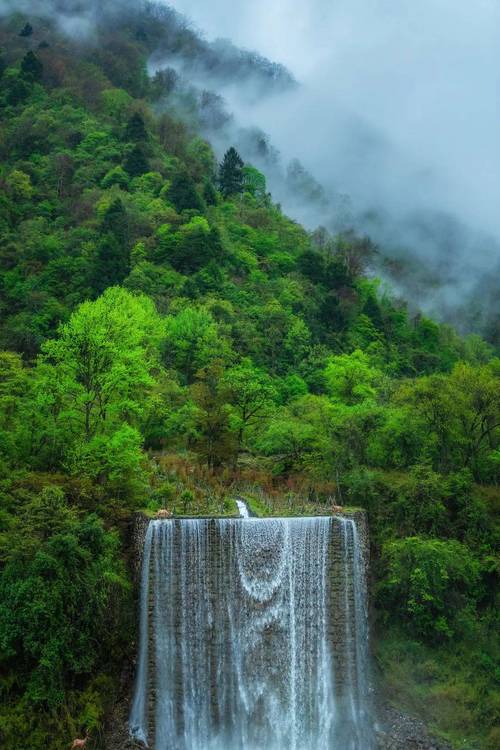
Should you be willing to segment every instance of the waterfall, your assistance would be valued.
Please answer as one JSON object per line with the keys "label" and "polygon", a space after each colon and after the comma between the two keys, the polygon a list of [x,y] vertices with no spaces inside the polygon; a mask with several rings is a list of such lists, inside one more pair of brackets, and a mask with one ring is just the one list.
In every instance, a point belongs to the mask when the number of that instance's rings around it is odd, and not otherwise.
{"label": "waterfall", "polygon": [[243,518],[248,518],[250,517],[250,513],[247,505],[244,501],[240,499],[236,499],[237,509],[238,507],[239,515]]}
{"label": "waterfall", "polygon": [[368,648],[365,566],[355,521],[350,519],[321,517],[285,519],[216,519],[151,521],[148,528],[144,552],[140,602],[140,642],[134,698],[129,723],[133,737],[156,750],[373,750],[369,705]]}

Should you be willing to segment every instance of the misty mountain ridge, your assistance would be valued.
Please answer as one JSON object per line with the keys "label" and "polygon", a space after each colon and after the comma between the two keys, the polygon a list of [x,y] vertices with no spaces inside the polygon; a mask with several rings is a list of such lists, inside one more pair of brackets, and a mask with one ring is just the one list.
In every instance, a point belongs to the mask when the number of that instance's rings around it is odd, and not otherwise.
{"label": "misty mountain ridge", "polygon": [[[376,244],[378,252],[372,259],[372,272],[387,280],[416,310],[420,309],[443,321],[451,322],[462,332],[479,331],[495,344],[499,341],[498,318],[500,312],[495,280],[500,264],[500,243],[494,238],[469,227],[448,212],[419,209],[402,217],[392,214],[381,200],[373,200],[373,209],[360,208],[344,191],[323,185],[301,164],[300,155],[287,163],[259,124],[248,125],[246,116],[253,103],[268,99],[271,106],[280,107],[280,96],[291,96],[300,87],[290,70],[254,52],[240,49],[228,40],[209,41],[172,7],[155,2],[138,3],[133,0],[114,0],[101,7],[99,3],[74,0],[44,0],[35,11],[48,25],[47,29],[35,30],[34,40],[41,39],[53,23],[89,54],[92,48],[101,46],[107,35],[122,30],[145,48],[148,59],[147,67],[155,94],[157,111],[173,111],[189,127],[199,132],[211,142],[219,156],[233,143],[244,157],[265,173],[273,196],[291,216],[311,230],[323,225],[331,234],[346,231],[367,232]],[[358,122],[360,158],[369,158],[375,140],[378,149],[384,146],[368,123]],[[24,0],[3,0],[0,10],[8,14],[14,10],[30,15],[33,6]],[[335,162],[331,167],[335,184]]]}

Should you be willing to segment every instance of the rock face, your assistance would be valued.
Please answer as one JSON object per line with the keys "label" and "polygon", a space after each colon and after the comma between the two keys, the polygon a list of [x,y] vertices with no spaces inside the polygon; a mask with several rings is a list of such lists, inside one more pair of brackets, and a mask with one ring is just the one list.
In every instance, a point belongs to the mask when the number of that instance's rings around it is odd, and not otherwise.
{"label": "rock face", "polygon": [[424,723],[420,720],[404,714],[389,706],[383,706],[379,711],[382,729],[378,731],[377,736],[379,750],[452,750],[449,745],[430,736]]}
{"label": "rock face", "polygon": [[137,598],[139,589],[143,558],[145,538],[150,519],[146,514],[139,512],[135,514],[132,526],[131,542],[132,550],[132,569],[134,581],[136,597]]}

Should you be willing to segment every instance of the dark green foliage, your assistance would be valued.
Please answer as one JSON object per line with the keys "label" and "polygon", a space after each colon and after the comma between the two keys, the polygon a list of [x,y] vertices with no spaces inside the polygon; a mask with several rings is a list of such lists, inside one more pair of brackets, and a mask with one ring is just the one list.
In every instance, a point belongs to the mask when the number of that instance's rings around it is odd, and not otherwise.
{"label": "dark green foliage", "polygon": [[193,209],[201,212],[203,209],[203,202],[197,190],[194,182],[187,172],[182,171],[174,175],[168,194],[170,199],[179,213],[187,209]]}
{"label": "dark green foliage", "polygon": [[28,21],[18,35],[21,37],[30,37],[33,33],[33,28],[29,22]]}
{"label": "dark green foliage", "polygon": [[[18,521],[9,531],[8,538],[3,534],[0,538],[0,553],[4,562],[0,575],[0,656],[4,676],[9,677],[26,711],[39,710],[46,713],[46,732],[54,730],[54,718],[59,715],[62,726],[64,721],[61,709],[76,684],[84,685],[92,675],[119,656],[121,629],[119,621],[127,598],[127,586],[122,568],[116,557],[118,541],[115,535],[106,532],[95,515],[87,515],[82,521],[69,505],[60,489],[49,486],[21,508]],[[32,746],[28,737],[21,738],[7,720],[1,730],[5,747]],[[90,715],[88,729],[92,728]]]}
{"label": "dark green foliage", "polygon": [[215,227],[210,228],[205,220],[194,218],[177,237],[173,237],[168,244],[168,252],[165,257],[173,266],[176,270],[184,274],[193,274],[212,261],[218,264],[223,260],[224,254],[219,229]]}
{"label": "dark green foliage", "polygon": [[21,65],[21,72],[26,79],[35,82],[41,81],[43,73],[43,65],[33,52],[29,51],[22,60]]}
{"label": "dark green foliage", "polygon": [[[93,42],[62,40],[50,23],[43,29],[51,49],[25,55],[17,18],[12,28],[2,22],[6,67],[0,82],[2,127],[0,182],[0,347],[0,391],[0,743],[8,749],[65,750],[74,731],[89,728],[95,741],[116,684],[115,669],[134,628],[120,608],[126,599],[121,559],[126,552],[125,535],[117,542],[116,528],[126,529],[134,508],[180,497],[186,512],[204,511],[195,487],[182,484],[199,470],[207,484],[245,476],[283,496],[297,482],[302,499],[318,494],[330,508],[331,498],[368,509],[373,550],[373,576],[377,583],[376,618],[383,639],[390,624],[404,640],[401,649],[447,661],[452,644],[459,647],[464,667],[474,675],[472,699],[478,706],[493,683],[492,615],[498,583],[496,508],[500,475],[500,365],[493,349],[476,336],[466,338],[422,316],[414,316],[364,271],[377,250],[368,238],[348,232],[332,237],[323,228],[309,234],[273,204],[264,175],[229,149],[220,168],[216,190],[214,153],[192,126],[176,118],[172,97],[168,113],[157,117],[144,103],[174,91],[178,78],[167,72],[148,82],[145,66],[158,32],[158,22],[118,24]],[[289,176],[303,192],[322,201],[310,176],[296,163]],[[478,749],[493,720],[490,707],[476,721]],[[159,465],[172,458],[184,466],[177,476],[158,477]],[[462,706],[455,694],[447,704]]]}
{"label": "dark green foliage", "polygon": [[208,206],[217,205],[217,192],[213,184],[210,180],[206,180],[204,184],[203,191],[203,198],[205,202]]}
{"label": "dark green foliage", "polygon": [[412,635],[430,640],[452,637],[458,635],[460,630],[473,621],[476,603],[481,594],[479,563],[465,546],[454,540],[446,541],[412,537],[385,544],[381,563],[388,568],[378,593],[385,605],[402,618]]}
{"label": "dark green foliage", "polygon": [[148,136],[145,125],[144,119],[140,113],[136,112],[128,120],[125,130],[125,140],[133,142],[142,142],[147,140]]}
{"label": "dark green foliage", "polygon": [[234,147],[230,147],[225,154],[222,162],[219,168],[219,185],[222,195],[226,198],[243,192],[244,186],[244,180],[243,169],[244,163],[240,156]]}
{"label": "dark green foliage", "polygon": [[143,150],[140,145],[136,145],[128,154],[124,164],[124,167],[127,173],[132,177],[140,176],[149,170],[149,165]]}
{"label": "dark green foliage", "polygon": [[107,287],[121,283],[126,277],[130,270],[130,251],[128,245],[128,221],[126,212],[121,199],[116,199],[106,211],[101,226],[101,238],[98,245],[96,261],[93,274],[94,278],[93,286],[97,293],[104,291]]}

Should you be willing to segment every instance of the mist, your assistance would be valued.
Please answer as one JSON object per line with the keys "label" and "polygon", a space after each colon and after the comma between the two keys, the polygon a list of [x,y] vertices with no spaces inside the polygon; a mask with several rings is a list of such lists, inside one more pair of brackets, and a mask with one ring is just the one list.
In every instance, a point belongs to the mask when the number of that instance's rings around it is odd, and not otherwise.
{"label": "mist", "polygon": [[[348,194],[357,227],[370,233],[389,256],[398,259],[407,255],[417,262],[400,282],[403,292],[440,318],[456,318],[466,307],[498,304],[496,283],[491,289],[491,277],[500,262],[500,137],[500,69],[497,56],[500,45],[500,5],[492,0],[470,4],[441,0],[388,2],[384,0],[312,0],[308,3],[290,0],[275,3],[216,0],[208,5],[196,0],[176,0],[175,7],[190,17],[210,38],[227,37],[240,46],[253,48],[288,67],[301,85],[274,98],[246,99],[228,87],[223,92],[238,121],[263,128],[286,161],[297,156],[330,195]],[[311,227],[318,221],[317,207],[297,206],[283,194],[278,197],[292,214]],[[440,283],[425,287],[417,281],[420,273],[425,277],[430,270]],[[336,218],[324,216],[324,223],[331,225]]]}
{"label": "mist", "polygon": [[[288,214],[312,230],[321,224],[334,232],[348,227],[369,235],[379,246],[378,266],[372,270],[389,281],[393,289],[419,308],[464,330],[480,331],[500,343],[500,298],[497,280],[500,274],[500,153],[499,122],[500,70],[497,59],[500,42],[500,5],[494,0],[482,0],[469,5],[442,0],[390,3],[386,0],[312,0],[307,3],[289,0],[274,3],[216,0],[207,5],[199,0],[160,1],[164,13],[157,23],[165,28],[149,58],[150,74],[173,67],[177,77],[173,91],[157,104],[189,119],[193,117],[192,101],[197,101],[197,125],[220,155],[234,143],[243,156],[265,172],[273,196]],[[143,12],[143,0],[110,0],[103,7],[95,0],[41,0],[34,11],[56,20],[63,31],[77,38],[91,38],[103,24],[113,25]],[[29,14],[34,10],[30,0],[0,0],[0,14],[16,9]],[[148,12],[155,14],[154,2]]]}

